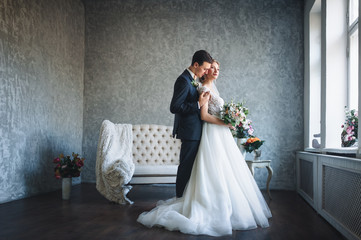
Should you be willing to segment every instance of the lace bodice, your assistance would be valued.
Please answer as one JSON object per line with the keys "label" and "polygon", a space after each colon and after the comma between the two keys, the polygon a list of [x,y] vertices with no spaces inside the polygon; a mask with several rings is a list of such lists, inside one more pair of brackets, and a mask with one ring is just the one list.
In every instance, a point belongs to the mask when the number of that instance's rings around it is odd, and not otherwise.
{"label": "lace bodice", "polygon": [[211,94],[211,95],[208,106],[208,113],[215,116],[220,118],[220,111],[224,104],[224,100],[219,96],[211,91],[210,90],[210,89],[204,86],[200,85],[197,90],[198,90],[199,93],[204,92],[210,92]]}

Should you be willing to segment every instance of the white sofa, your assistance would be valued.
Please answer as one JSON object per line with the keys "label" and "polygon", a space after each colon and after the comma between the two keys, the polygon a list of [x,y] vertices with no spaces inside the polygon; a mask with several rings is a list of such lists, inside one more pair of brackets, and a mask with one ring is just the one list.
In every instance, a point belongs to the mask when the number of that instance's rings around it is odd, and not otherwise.
{"label": "white sofa", "polygon": [[135,168],[134,174],[129,184],[139,184],[162,183],[175,183],[178,165],[179,163],[179,156],[181,144],[181,141],[172,137],[172,133],[173,127],[161,125],[151,125],[144,124],[140,125],[133,125],[132,128],[133,140],[132,151]]}

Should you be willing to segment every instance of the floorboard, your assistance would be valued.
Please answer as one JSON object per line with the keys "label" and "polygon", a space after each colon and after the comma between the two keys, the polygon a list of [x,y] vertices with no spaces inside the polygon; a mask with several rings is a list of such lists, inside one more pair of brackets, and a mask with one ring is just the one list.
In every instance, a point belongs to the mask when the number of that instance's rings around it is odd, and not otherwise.
{"label": "floorboard", "polygon": [[133,239],[169,240],[218,239],[232,239],[261,240],[265,239],[284,240],[299,240],[325,239],[330,240],[344,239],[342,235],[329,224],[320,216],[294,191],[271,191],[273,199],[269,200],[266,194],[264,195],[274,216],[270,219],[270,227],[265,229],[260,228],[247,231],[234,231],[231,236],[220,237],[198,236],[189,235],[178,232],[170,232],[162,228],[147,228],[135,221],[141,212],[152,209],[158,200],[172,198],[175,194],[175,185],[134,185],[128,196],[135,203],[131,205],[124,205],[112,204],[97,192],[94,183],[84,183],[72,187],[71,199],[67,201],[61,200],[61,190],[0,205],[0,239],[53,239]]}

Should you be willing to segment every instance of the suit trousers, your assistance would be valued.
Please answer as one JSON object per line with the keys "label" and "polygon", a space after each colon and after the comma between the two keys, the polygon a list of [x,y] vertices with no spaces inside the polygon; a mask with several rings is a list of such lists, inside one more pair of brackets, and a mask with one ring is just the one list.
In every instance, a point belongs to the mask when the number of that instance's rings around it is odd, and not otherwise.
{"label": "suit trousers", "polygon": [[182,197],[185,188],[189,180],[191,173],[194,161],[197,154],[200,142],[199,140],[182,140],[182,143],[180,153],[180,161],[177,172],[176,185],[176,196],[178,197]]}

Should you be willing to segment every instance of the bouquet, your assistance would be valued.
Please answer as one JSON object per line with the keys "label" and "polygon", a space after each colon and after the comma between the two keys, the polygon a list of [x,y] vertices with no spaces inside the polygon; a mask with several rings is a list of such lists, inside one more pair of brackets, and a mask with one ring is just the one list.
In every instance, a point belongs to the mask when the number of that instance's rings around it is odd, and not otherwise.
{"label": "bouquet", "polygon": [[253,137],[248,138],[246,142],[246,143],[243,144],[244,147],[246,151],[250,153],[255,150],[261,147],[264,142],[264,140],[261,140],[257,137],[251,136]]}
{"label": "bouquet", "polygon": [[60,156],[56,158],[53,161],[53,163],[57,164],[55,168],[54,169],[55,173],[55,177],[58,179],[62,178],[79,177],[80,175],[81,168],[84,164],[84,158],[80,158],[78,154],[72,153],[72,158],[69,156],[65,156],[62,154],[58,155]]}
{"label": "bouquet", "polygon": [[254,130],[251,124],[252,122],[252,121],[248,119],[244,119],[244,121],[240,121],[242,122],[237,126],[236,127],[235,131],[233,132],[233,136],[239,138],[246,138],[252,135],[254,131]]}
{"label": "bouquet", "polygon": [[345,108],[345,112],[346,118],[344,124],[340,127],[344,129],[343,130],[341,134],[341,142],[342,140],[341,146],[344,147],[349,147],[354,146],[357,141],[358,137],[358,112],[355,110],[348,110],[346,106]]}
{"label": "bouquet", "polygon": [[253,129],[251,124],[252,122],[251,120],[247,119],[248,112],[248,108],[244,107],[244,103],[234,103],[233,100],[229,103],[224,104],[224,105],[221,110],[221,118],[226,124],[231,123],[231,124],[234,128],[232,131],[232,135],[237,138],[246,138],[251,135],[252,135],[254,130]]}

